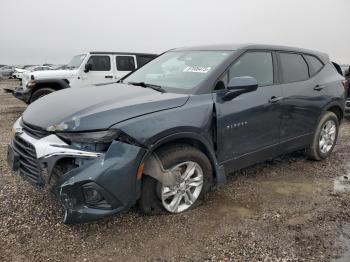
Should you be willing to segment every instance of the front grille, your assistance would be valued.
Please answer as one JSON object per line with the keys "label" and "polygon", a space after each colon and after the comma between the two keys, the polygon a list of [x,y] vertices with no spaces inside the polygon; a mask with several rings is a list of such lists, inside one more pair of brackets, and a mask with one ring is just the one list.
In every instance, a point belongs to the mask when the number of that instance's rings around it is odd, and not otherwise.
{"label": "front grille", "polygon": [[27,134],[35,138],[40,139],[49,135],[50,135],[50,132],[47,131],[34,126],[26,123],[25,124],[22,120],[21,124],[23,131]]}
{"label": "front grille", "polygon": [[346,101],[346,107],[350,107],[350,101]]}
{"label": "front grille", "polygon": [[17,135],[16,134],[13,140],[13,148],[15,152],[19,155],[19,163],[20,161],[19,170],[20,174],[28,179],[33,183],[37,184],[38,185],[43,185],[43,182],[40,175],[41,171],[40,165],[37,159],[36,155],[36,151],[33,145],[29,143]]}

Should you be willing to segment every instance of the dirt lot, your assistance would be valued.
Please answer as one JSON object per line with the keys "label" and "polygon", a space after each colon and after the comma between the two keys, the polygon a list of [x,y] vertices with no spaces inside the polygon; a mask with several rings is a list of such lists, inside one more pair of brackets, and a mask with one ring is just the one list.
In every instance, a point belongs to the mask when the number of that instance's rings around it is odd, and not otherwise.
{"label": "dirt lot", "polygon": [[89,224],[67,226],[62,223],[63,211],[51,193],[36,188],[11,172],[6,166],[6,149],[11,136],[11,126],[27,106],[4,92],[3,88],[14,87],[19,82],[7,80],[0,82],[0,231],[0,261],[41,261],[45,260],[60,261],[64,260],[85,261],[152,260],[167,261],[194,260],[275,261],[331,261],[350,261],[350,186],[336,179],[350,172],[348,164],[350,157],[350,122],[344,121],[335,151],[329,159],[321,162],[307,161],[302,153],[297,153],[243,170],[230,176],[226,185],[211,192],[204,203],[194,210],[179,215],[145,216],[139,214],[136,208],[125,214]]}

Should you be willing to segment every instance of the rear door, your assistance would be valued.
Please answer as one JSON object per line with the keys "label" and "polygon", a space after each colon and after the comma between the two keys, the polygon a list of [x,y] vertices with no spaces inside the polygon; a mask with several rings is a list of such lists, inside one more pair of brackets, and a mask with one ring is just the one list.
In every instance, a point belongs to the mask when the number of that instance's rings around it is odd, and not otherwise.
{"label": "rear door", "polygon": [[115,56],[115,64],[116,68],[115,79],[118,80],[136,69],[137,67],[136,55],[124,55],[120,54]]}
{"label": "rear door", "polygon": [[227,74],[218,83],[216,87],[226,85],[233,77],[246,76],[256,77],[259,86],[256,91],[244,94],[237,97],[230,101],[224,101],[222,98],[226,91],[224,90],[218,90],[215,94],[214,99],[217,113],[218,125],[218,158],[220,162],[236,159],[246,159],[250,163],[250,158],[267,148],[277,146],[279,142],[281,106],[279,101],[282,94],[280,87],[275,84],[275,77],[276,73],[274,69],[275,56],[273,52],[267,51],[251,51],[244,54],[233,63]]}
{"label": "rear door", "polygon": [[86,64],[90,64],[92,69],[88,72],[82,72],[82,76],[83,84],[84,86],[105,83],[113,82],[114,80],[113,78],[114,72],[113,68],[111,64],[112,59],[111,55],[106,55],[103,54],[99,55],[91,55]]}
{"label": "rear door", "polygon": [[[324,103],[324,96],[323,89],[325,88],[325,84],[321,82],[317,76],[314,76],[316,72],[312,71],[311,65],[307,63],[307,60],[303,54],[283,52],[278,52],[278,58],[280,69],[281,86],[283,95],[282,105],[281,138],[281,142],[288,141],[293,141],[295,147],[303,145],[309,142],[309,137],[313,132],[319,116],[321,112],[321,108]],[[321,63],[321,67],[317,68],[318,72],[323,66]]]}

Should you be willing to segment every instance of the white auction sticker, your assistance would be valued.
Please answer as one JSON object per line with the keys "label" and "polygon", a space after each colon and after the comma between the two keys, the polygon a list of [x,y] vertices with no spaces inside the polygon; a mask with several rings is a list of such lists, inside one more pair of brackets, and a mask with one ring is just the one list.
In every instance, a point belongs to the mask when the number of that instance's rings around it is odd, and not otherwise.
{"label": "white auction sticker", "polygon": [[202,73],[208,73],[211,68],[211,67],[194,66],[193,66],[190,66],[186,67],[183,71],[183,72],[187,72]]}

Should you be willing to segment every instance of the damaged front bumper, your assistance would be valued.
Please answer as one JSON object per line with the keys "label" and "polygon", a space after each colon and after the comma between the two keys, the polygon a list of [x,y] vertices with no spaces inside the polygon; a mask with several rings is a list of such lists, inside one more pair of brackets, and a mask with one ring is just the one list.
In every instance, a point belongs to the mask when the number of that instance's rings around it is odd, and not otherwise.
{"label": "damaged front bumper", "polygon": [[[8,156],[8,161],[13,170],[17,171],[33,183],[42,186],[50,186],[54,183],[53,188],[65,210],[64,222],[68,224],[85,222],[95,220],[110,215],[125,211],[135,204],[140,194],[141,181],[137,180],[137,172],[140,164],[146,151],[144,148],[122,142],[116,140],[111,143],[106,151],[102,152],[87,151],[68,144],[54,134],[49,135],[42,138],[36,138],[22,130],[19,119],[14,126],[14,137],[9,147]],[[56,181],[52,179],[57,163],[64,159],[69,159],[81,163],[65,173]]]}

